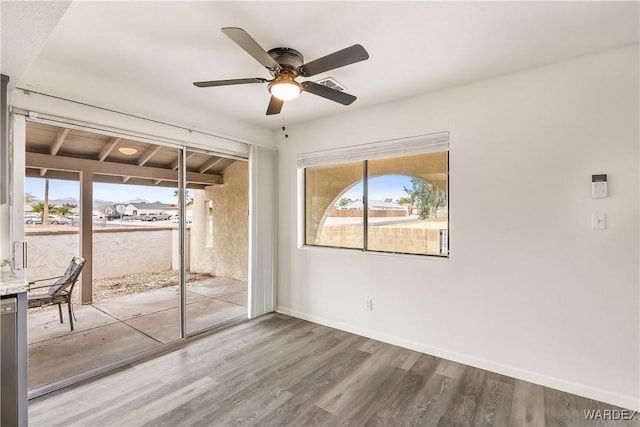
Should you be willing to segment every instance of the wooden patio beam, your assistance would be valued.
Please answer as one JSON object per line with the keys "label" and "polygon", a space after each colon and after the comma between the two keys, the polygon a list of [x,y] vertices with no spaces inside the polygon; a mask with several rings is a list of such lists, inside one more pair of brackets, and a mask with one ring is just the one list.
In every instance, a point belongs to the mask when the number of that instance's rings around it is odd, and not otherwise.
{"label": "wooden patio beam", "polygon": [[[150,179],[136,178],[131,178],[125,183],[122,182],[122,177],[109,175],[101,175],[97,174],[93,176],[93,182],[108,183],[127,185],[134,185],[151,186],[173,188],[173,189],[177,188],[177,181],[153,180],[153,185]],[[72,181],[78,181],[79,177],[78,172],[57,170],[48,170],[45,177],[53,179]],[[25,176],[30,177],[40,177],[40,169],[26,167]],[[202,184],[187,183],[187,188],[194,189],[205,189],[209,184],[204,185]]]}
{"label": "wooden patio beam", "polygon": [[199,170],[199,173],[203,173],[217,165],[220,164],[226,160],[227,159],[213,157],[205,162],[204,164],[200,166]]}
{"label": "wooden patio beam", "polygon": [[140,166],[144,166],[161,148],[162,147],[158,146],[157,147],[147,150],[144,155],[141,156],[138,161],[138,165]]}
{"label": "wooden patio beam", "polygon": [[[76,171],[91,172],[95,174],[118,176],[119,177],[129,177],[178,182],[178,177],[175,171],[162,168],[143,166],[112,162],[106,162],[94,160],[51,155],[36,153],[26,153],[26,167],[41,168],[68,171]],[[215,174],[205,174],[194,172],[187,172],[187,182],[193,184],[212,185],[221,184],[223,181],[223,176]]]}
{"label": "wooden patio beam", "polygon": [[113,138],[109,143],[105,145],[99,154],[99,161],[103,162],[116,147],[120,141],[122,139],[118,138]]}
{"label": "wooden patio beam", "polygon": [[69,128],[65,128],[62,132],[59,133],[56,140],[52,146],[50,152],[50,154],[54,156],[57,155],[57,154],[65,140],[70,131],[70,129]]}
{"label": "wooden patio beam", "polygon": [[[172,170],[176,170],[178,169],[179,161],[177,157],[171,164],[171,166],[170,166]],[[186,159],[188,160],[196,154],[195,152],[187,152]]]}

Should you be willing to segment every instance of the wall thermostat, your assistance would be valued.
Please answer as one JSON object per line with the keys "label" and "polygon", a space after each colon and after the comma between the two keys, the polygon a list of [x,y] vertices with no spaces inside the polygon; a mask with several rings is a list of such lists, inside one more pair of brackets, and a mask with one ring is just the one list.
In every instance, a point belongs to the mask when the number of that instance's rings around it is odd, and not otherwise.
{"label": "wall thermostat", "polygon": [[596,175],[592,175],[592,198],[602,198],[607,197],[607,174],[598,174]]}

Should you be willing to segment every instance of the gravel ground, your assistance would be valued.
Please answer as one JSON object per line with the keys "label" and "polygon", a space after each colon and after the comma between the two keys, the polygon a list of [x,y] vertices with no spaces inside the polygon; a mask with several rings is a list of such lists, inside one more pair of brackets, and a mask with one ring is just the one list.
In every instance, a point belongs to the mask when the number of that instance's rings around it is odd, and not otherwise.
{"label": "gravel ground", "polygon": [[[97,279],[93,281],[93,303],[118,296],[119,296],[172,286],[177,286],[179,283],[179,272],[175,270],[169,270],[163,272],[141,273],[101,279]],[[187,283],[209,279],[215,276],[208,274],[187,272]]]}
{"label": "gravel ground", "polygon": [[[119,296],[142,292],[166,287],[178,285],[179,273],[175,269],[162,272],[143,273],[93,280],[93,302],[98,302]],[[215,276],[208,274],[187,272],[187,283],[189,283],[213,278]],[[75,284],[72,300],[75,307],[79,304],[79,289],[80,283]],[[30,311],[38,311],[50,309],[57,310],[57,306],[46,306],[30,309]],[[37,291],[42,292],[46,291],[46,289]]]}

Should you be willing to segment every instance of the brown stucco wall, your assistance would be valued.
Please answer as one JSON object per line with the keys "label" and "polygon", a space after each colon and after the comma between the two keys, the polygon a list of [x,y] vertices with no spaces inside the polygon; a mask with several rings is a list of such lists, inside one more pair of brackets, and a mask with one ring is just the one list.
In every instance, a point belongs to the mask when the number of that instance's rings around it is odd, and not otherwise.
{"label": "brown stucco wall", "polygon": [[[223,184],[208,187],[204,190],[195,191],[193,210],[193,221],[191,231],[191,271],[211,273],[217,276],[226,277],[246,281],[248,277],[248,163],[243,161],[237,161],[223,171]],[[207,211],[208,201],[213,201],[212,213],[213,221],[210,228],[208,224]],[[212,239],[206,239],[210,232]]]}
{"label": "brown stucco wall", "polygon": [[[177,245],[177,241],[172,241],[172,231],[171,227],[157,228],[142,227],[135,229],[97,229],[93,234],[93,278],[97,279],[120,276],[145,272],[155,272],[171,270],[171,259],[172,245]],[[62,274],[68,265],[72,257],[79,255],[79,235],[77,231],[57,232],[28,232],[26,236],[28,247],[27,278],[33,280],[58,276]]]}
{"label": "brown stucco wall", "polygon": [[[435,255],[440,255],[440,229],[413,228],[375,227],[369,227],[368,234],[368,250],[377,251]],[[330,226],[324,225],[321,232],[320,245],[337,247],[362,248],[363,244],[363,226]],[[445,223],[442,228],[447,228]]]}

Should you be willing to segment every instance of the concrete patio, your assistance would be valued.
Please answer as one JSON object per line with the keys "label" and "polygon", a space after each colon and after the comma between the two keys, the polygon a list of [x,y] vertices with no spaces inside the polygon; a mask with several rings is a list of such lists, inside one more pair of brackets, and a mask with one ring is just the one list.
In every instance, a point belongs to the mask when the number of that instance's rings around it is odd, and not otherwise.
{"label": "concrete patio", "polygon": [[[65,309],[63,325],[59,321],[57,306],[43,311],[29,313],[28,350],[28,382],[31,389],[114,362],[121,359],[175,340],[179,338],[179,290],[177,286],[163,288],[114,298],[89,305],[74,307],[77,319],[74,323],[75,330],[71,333]],[[195,332],[247,314],[247,283],[235,280],[218,277],[187,284],[187,333]]]}

